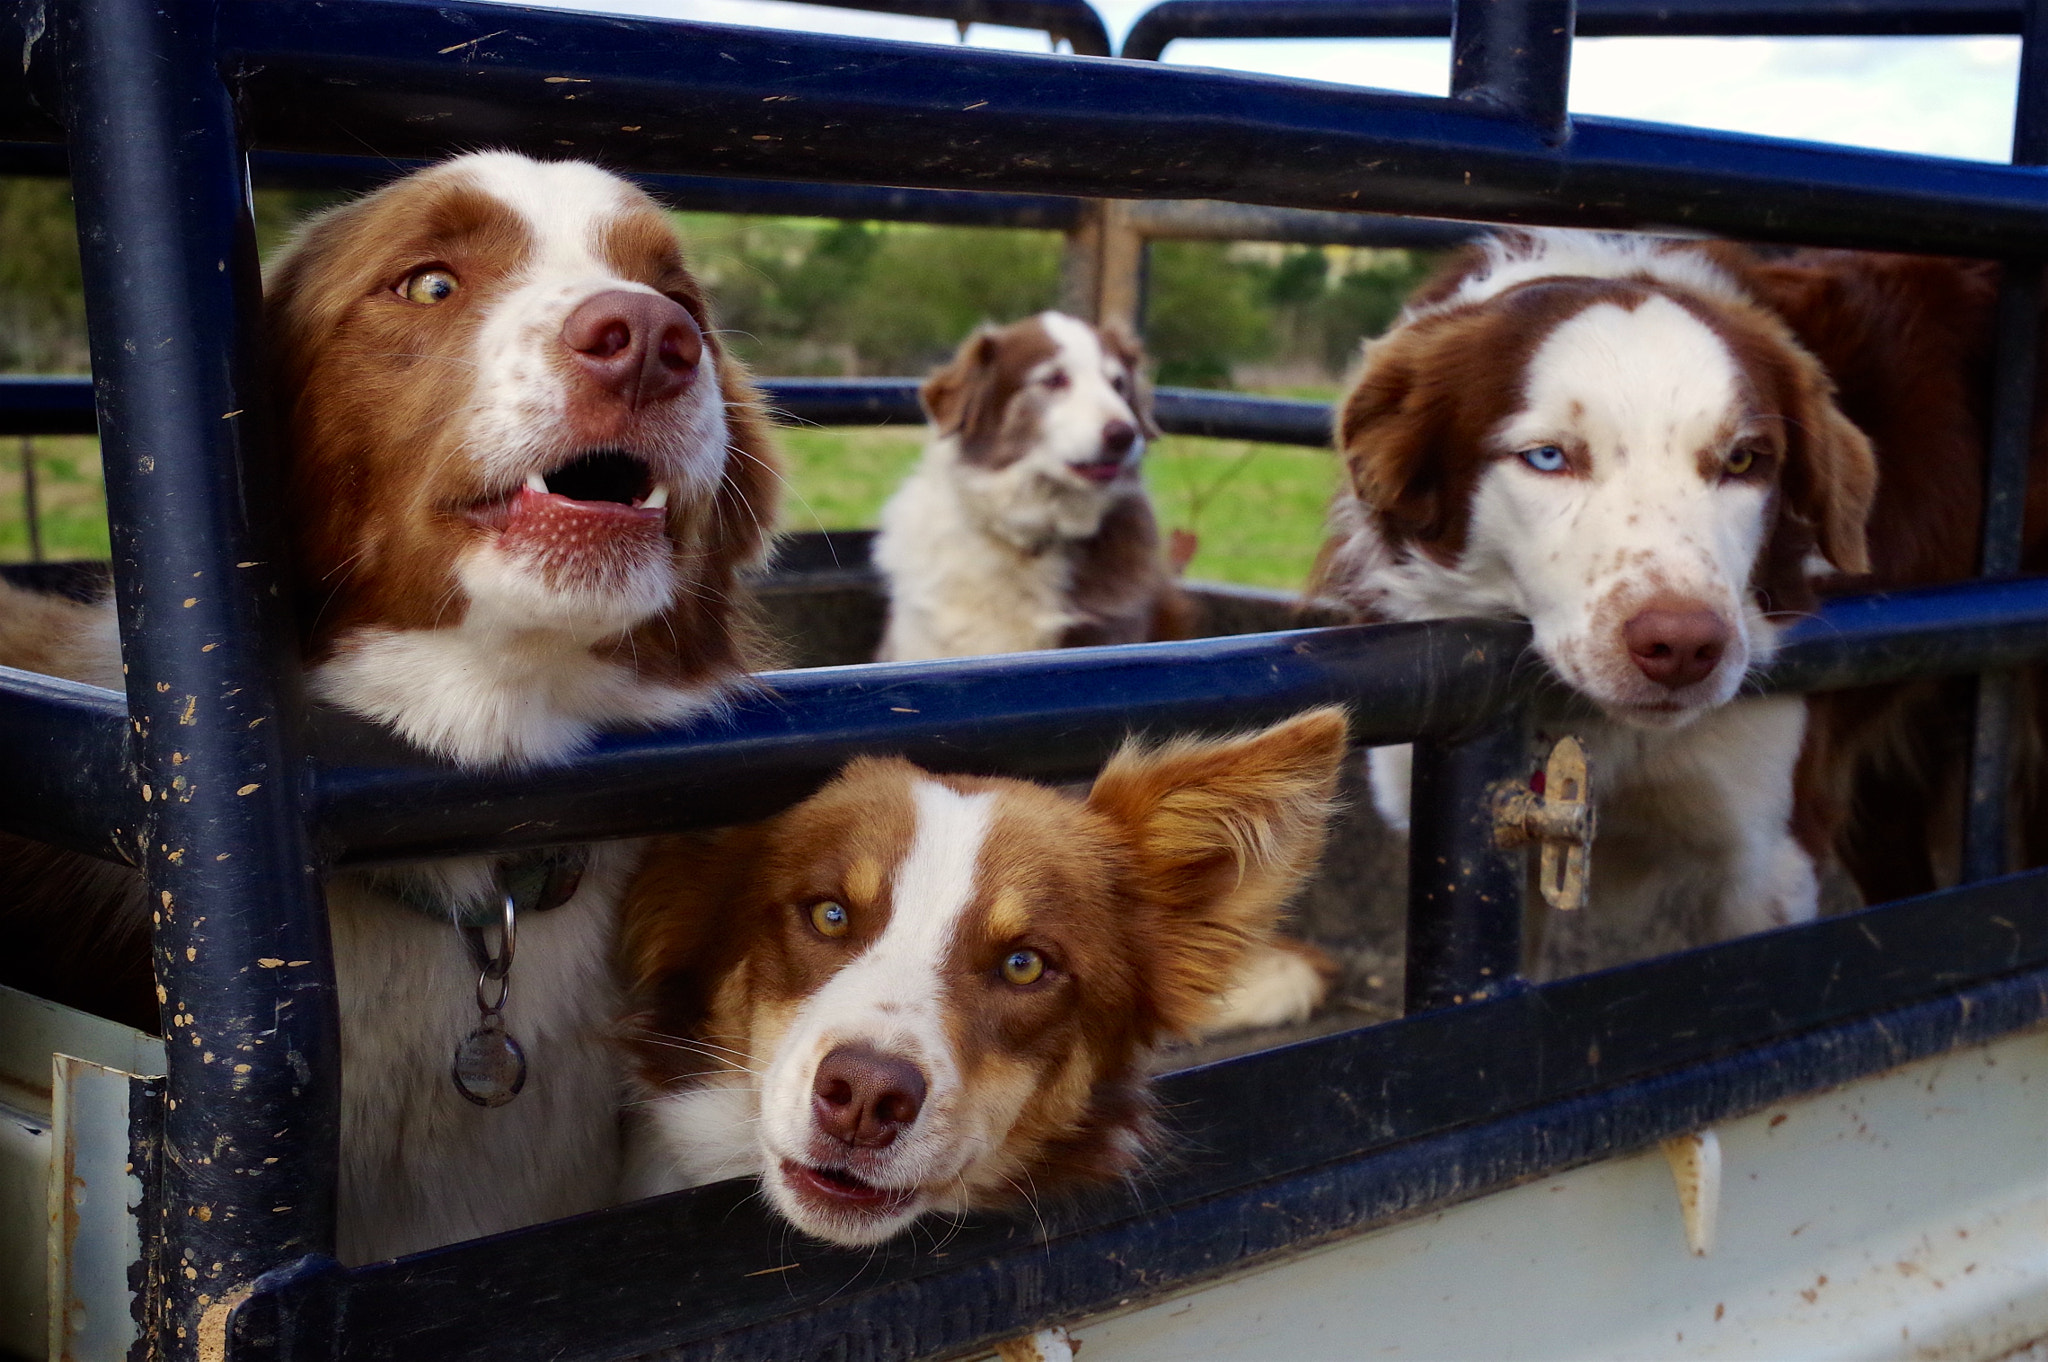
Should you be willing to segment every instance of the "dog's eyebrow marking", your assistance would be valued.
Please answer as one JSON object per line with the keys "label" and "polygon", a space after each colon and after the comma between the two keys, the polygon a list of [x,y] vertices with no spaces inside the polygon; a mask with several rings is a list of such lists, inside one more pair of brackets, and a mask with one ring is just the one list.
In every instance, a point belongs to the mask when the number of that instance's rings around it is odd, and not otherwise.
{"label": "dog's eyebrow marking", "polygon": [[843,876],[842,884],[845,895],[862,905],[872,904],[879,899],[882,885],[882,872],[878,863],[871,859],[863,858],[852,863]]}
{"label": "dog's eyebrow marking", "polygon": [[999,939],[1013,938],[1023,934],[1029,923],[1029,915],[1022,897],[1014,890],[1006,887],[997,894],[988,913],[987,925],[990,936]]}

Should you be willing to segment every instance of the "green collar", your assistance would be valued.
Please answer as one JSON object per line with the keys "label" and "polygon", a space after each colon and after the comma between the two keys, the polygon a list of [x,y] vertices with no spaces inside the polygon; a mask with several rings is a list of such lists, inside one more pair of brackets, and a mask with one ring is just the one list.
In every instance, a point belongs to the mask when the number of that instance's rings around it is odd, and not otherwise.
{"label": "green collar", "polygon": [[430,891],[422,877],[408,874],[393,875],[390,886],[398,899],[414,911],[438,921],[454,921],[458,926],[479,927],[496,924],[501,918],[504,894],[510,896],[516,913],[545,912],[565,904],[576,893],[590,857],[587,845],[532,850],[499,857],[495,864],[494,889],[484,896],[450,904]]}

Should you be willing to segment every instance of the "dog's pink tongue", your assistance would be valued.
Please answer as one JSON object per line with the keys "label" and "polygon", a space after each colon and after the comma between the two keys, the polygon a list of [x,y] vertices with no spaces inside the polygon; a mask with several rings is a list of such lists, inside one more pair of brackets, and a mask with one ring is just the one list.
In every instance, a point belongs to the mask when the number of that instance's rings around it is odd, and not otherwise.
{"label": "dog's pink tongue", "polygon": [[636,508],[613,502],[581,501],[551,493],[538,493],[523,487],[506,508],[498,542],[503,550],[553,554],[613,546],[636,537],[660,538],[665,519],[663,510]]}

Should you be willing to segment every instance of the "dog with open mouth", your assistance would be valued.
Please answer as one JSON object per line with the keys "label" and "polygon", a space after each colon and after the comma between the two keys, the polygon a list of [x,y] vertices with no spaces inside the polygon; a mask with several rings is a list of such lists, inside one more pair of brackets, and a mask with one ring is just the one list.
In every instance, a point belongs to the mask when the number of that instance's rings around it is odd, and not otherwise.
{"label": "dog with open mouth", "polygon": [[[532,772],[576,754],[600,728],[668,723],[705,710],[747,669],[739,574],[760,560],[776,500],[774,460],[754,390],[721,345],[667,215],[633,184],[588,164],[482,152],[450,159],[315,218],[267,272],[265,310],[285,456],[308,689],[322,702],[371,722],[418,753],[470,767]],[[343,1089],[339,1254],[358,1263],[607,1205],[618,1186],[615,914],[640,846],[619,842],[533,854],[456,859],[331,876],[327,892],[342,1013]],[[7,981],[151,1028],[177,997],[107,996],[105,980],[147,987],[147,963],[121,976],[113,961],[147,958],[149,917],[132,874],[11,840],[0,861],[0,915],[39,940],[9,968]],[[121,674],[109,603],[61,602],[10,587],[0,599],[0,659],[118,688]],[[495,930],[508,914],[517,920],[509,996],[480,1014],[475,952],[513,954]]]}
{"label": "dog with open mouth", "polygon": [[881,1243],[928,1213],[998,1208],[1131,1173],[1158,1140],[1144,1072],[1155,1044],[1200,1028],[1317,857],[1347,735],[1343,712],[1326,707],[1242,738],[1128,745],[1108,763],[1084,800],[1027,781],[934,775],[899,759],[860,758],[812,798],[763,823],[659,840],[628,896],[625,959],[634,982],[625,1031],[642,1100],[632,1106],[628,1190],[644,1195],[755,1173],[775,1209],[805,1233],[843,1246]]}

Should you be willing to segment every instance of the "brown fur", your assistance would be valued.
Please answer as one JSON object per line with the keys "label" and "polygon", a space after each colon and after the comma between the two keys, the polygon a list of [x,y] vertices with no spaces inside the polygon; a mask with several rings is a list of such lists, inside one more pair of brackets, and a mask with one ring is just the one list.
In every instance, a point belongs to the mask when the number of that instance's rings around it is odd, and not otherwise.
{"label": "brown fur", "polygon": [[[1315,862],[1346,736],[1342,711],[1323,708],[1246,738],[1124,747],[1105,768],[1085,802],[1023,781],[930,776],[902,760],[861,758],[811,799],[764,823],[659,841],[627,898],[624,953],[635,1002],[627,1027],[639,1075],[657,1093],[727,1067],[766,1068],[781,1028],[799,1005],[887,926],[892,873],[911,845],[911,783],[934,778],[962,793],[994,792],[998,809],[976,870],[975,897],[957,927],[944,970],[947,1009],[969,1096],[1027,1083],[1032,1097],[972,1191],[975,1206],[1008,1205],[1024,1186],[1046,1192],[1128,1173],[1132,1147],[1154,1137],[1142,1066],[1152,1045],[1196,1028],[1251,946],[1270,937],[1280,906]],[[1041,952],[1047,974],[1030,987],[1005,987],[996,975],[1001,959],[1023,944]],[[810,906],[828,898],[849,909],[848,935],[828,941],[809,927]]]}
{"label": "brown fur", "polygon": [[[310,221],[268,274],[265,307],[278,409],[284,420],[305,661],[323,661],[346,631],[367,625],[399,629],[454,625],[465,608],[451,565],[478,529],[461,514],[483,494],[456,456],[462,440],[461,353],[527,243],[523,226],[491,197],[429,170]],[[600,650],[653,679],[689,683],[721,679],[743,671],[750,640],[737,573],[759,556],[775,500],[774,458],[757,397],[740,364],[722,352],[701,291],[683,265],[675,237],[650,199],[617,218],[605,247],[618,269],[677,298],[703,328],[705,352],[718,357],[732,442],[723,482],[709,507],[672,500],[667,525],[682,584],[670,609]],[[158,1005],[149,988],[147,912],[132,872],[13,839],[0,843],[0,921],[16,944],[0,981],[153,1030]],[[110,609],[7,587],[0,594],[0,664],[114,685],[119,675],[92,644]],[[449,303],[425,309],[394,299],[392,287],[429,263],[456,270],[463,288]],[[593,405],[580,416],[593,443],[620,433],[617,415]]]}
{"label": "brown fur", "polygon": [[[1753,297],[1754,307],[1628,279],[1538,279],[1483,303],[1421,317],[1373,345],[1336,426],[1354,488],[1387,543],[1453,562],[1464,545],[1468,499],[1486,461],[1511,452],[1486,449],[1483,436],[1516,405],[1515,378],[1543,335],[1577,308],[1657,286],[1690,309],[1728,342],[1763,408],[1782,416],[1783,446],[1761,451],[1759,475],[1776,479],[1776,518],[1752,579],[1763,608],[1780,613],[1810,611],[1818,597],[1803,565],[1816,546],[1843,571],[1823,591],[1898,588],[1961,579],[1975,572],[1990,391],[1991,339],[1999,269],[1984,262],[1820,250],[1768,256],[1728,243],[1673,245],[1708,255]],[[1952,873],[1969,683],[1926,683],[1850,690],[1813,697],[1798,776],[1793,832],[1818,862],[1840,857],[1870,902],[1933,889]],[[2048,863],[2048,799],[2040,725],[2048,684],[2038,668],[2023,690],[2023,721],[2015,755],[2014,851],[2023,863]],[[2048,571],[2048,402],[2036,414],[2022,570]],[[1444,304],[1486,257],[1475,247],[1459,254],[1410,300],[1414,310]],[[1340,597],[1360,565],[1343,560],[1346,543],[1333,537],[1317,560],[1315,590]]]}
{"label": "brown fur", "polygon": [[[1773,307],[1834,377],[1842,411],[1871,437],[1880,473],[1868,524],[1868,573],[1829,585],[1836,590],[1888,589],[1963,579],[1977,568],[1998,267],[1984,262],[1807,250],[1751,266],[1744,281]],[[1932,890],[1954,877],[1971,684],[1958,681],[1861,688],[1813,697],[1800,771],[1795,829],[1810,852],[1839,855],[1871,902]],[[2042,670],[2035,668],[2024,686],[2016,749],[2012,852],[2020,865],[2048,863],[2048,808],[2043,808]],[[2048,422],[2036,416],[2025,519],[2022,570],[2048,571]]]}
{"label": "brown fur", "polygon": [[[1759,564],[1759,589],[1776,608],[1802,608],[1812,600],[1796,572],[1805,550],[1817,541],[1831,559],[1859,571],[1865,559],[1860,525],[1875,489],[1868,443],[1834,408],[1828,375],[1789,336],[1783,323],[1763,309],[1710,301],[1666,284],[1634,279],[1555,277],[1526,282],[1479,303],[1421,317],[1374,344],[1337,417],[1337,441],[1349,467],[1352,486],[1389,546],[1414,548],[1443,563],[1455,562],[1464,549],[1472,493],[1484,468],[1515,451],[1493,448],[1490,436],[1521,403],[1520,377],[1537,348],[1559,324],[1602,302],[1631,309],[1658,292],[1685,307],[1725,339],[1749,380],[1760,412],[1774,417],[1770,442],[1747,478],[1777,480],[1781,523],[1771,539],[1774,548]],[[1461,256],[1449,277],[1424,288],[1423,299],[1445,299],[1479,261]],[[1337,590],[1341,584],[1319,576],[1319,590]],[[1583,459],[1581,452],[1566,448],[1567,459]]]}
{"label": "brown fur", "polygon": [[[1112,507],[1093,537],[1047,548],[1070,558],[1071,610],[1083,618],[1060,638],[1061,648],[1190,638],[1195,626],[1195,606],[1177,585],[1178,569],[1167,560],[1150,500],[1139,492]],[[961,344],[952,360],[928,378],[920,391],[922,401],[940,435],[958,435],[962,462],[992,470],[1008,467],[1025,453],[1035,438],[1048,395],[1025,387],[1024,375],[1058,351],[1044,325],[1035,316],[1003,327],[982,327]],[[1158,438],[1143,347],[1122,325],[1110,323],[1095,327],[1106,351],[1122,362],[1129,376],[1124,394],[1146,440]]]}
{"label": "brown fur", "polygon": [[[489,195],[431,170],[331,211],[304,228],[267,280],[265,312],[274,347],[277,404],[286,422],[307,661],[324,661],[343,634],[365,625],[415,630],[460,624],[465,604],[452,575],[455,558],[482,531],[464,513],[496,489],[480,486],[462,450],[461,357],[521,258],[527,232],[515,215]],[[715,680],[744,670],[733,613],[738,572],[759,558],[776,498],[774,459],[758,397],[739,363],[723,351],[705,302],[658,207],[642,196],[611,227],[602,251],[622,274],[671,296],[690,312],[721,372],[732,448],[716,498],[706,507],[678,497],[668,509],[668,530],[681,587],[670,610],[608,646],[611,659],[632,662],[647,678],[675,682]],[[592,447],[619,441],[631,431],[629,414],[585,385],[573,389],[568,421]],[[408,305],[391,292],[395,284],[429,264],[451,268],[463,285],[450,301],[429,309]]]}

